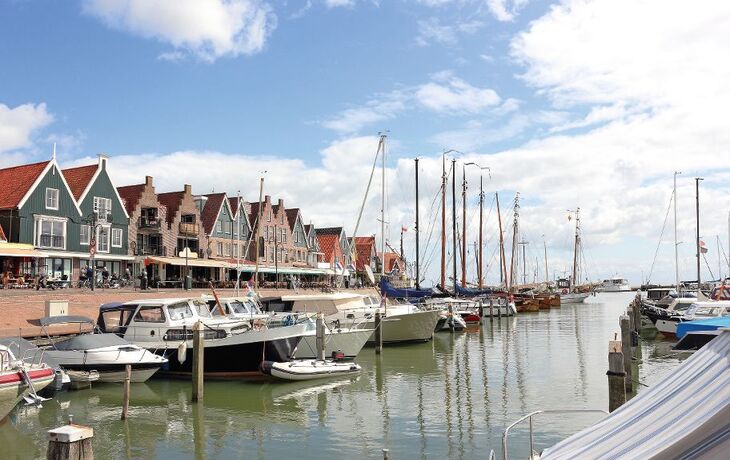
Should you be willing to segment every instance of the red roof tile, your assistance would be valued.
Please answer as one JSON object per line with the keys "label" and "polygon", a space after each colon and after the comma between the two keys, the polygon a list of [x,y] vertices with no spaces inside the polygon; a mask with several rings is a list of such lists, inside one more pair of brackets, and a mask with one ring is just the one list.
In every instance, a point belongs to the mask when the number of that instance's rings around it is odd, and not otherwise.
{"label": "red roof tile", "polygon": [[132,185],[120,187],[117,187],[117,190],[124,204],[127,213],[131,216],[135,209],[144,191],[146,184],[138,184],[136,185]]}
{"label": "red roof tile", "polygon": [[296,224],[297,216],[300,212],[299,208],[292,208],[286,210],[286,216],[289,224],[290,230],[291,231],[293,232]]}
{"label": "red roof tile", "polygon": [[75,199],[78,200],[85,190],[98,168],[98,164],[93,164],[74,168],[70,168],[62,170],[64,176]]}
{"label": "red roof tile", "polygon": [[158,194],[157,197],[160,204],[164,206],[167,210],[166,220],[169,226],[174,220],[179,207],[185,194],[184,190],[177,192],[169,192]]}
{"label": "red roof tile", "polygon": [[238,197],[230,197],[228,198],[229,204],[233,213],[232,216],[235,220],[236,219],[239,208],[239,206]]}
{"label": "red roof tile", "polygon": [[324,255],[324,260],[331,263],[334,262],[334,257],[337,256],[341,258],[341,250],[339,238],[339,235],[325,234],[319,235],[319,229],[317,229],[317,238],[320,246],[320,250]]}
{"label": "red roof tile", "polygon": [[12,209],[17,207],[20,202],[47,165],[49,161],[42,162],[0,169],[0,209]]}
{"label": "red roof tile", "polygon": [[359,271],[364,270],[365,265],[370,265],[370,258],[373,253],[373,250],[376,244],[374,235],[367,237],[354,237],[354,243],[356,250],[357,257],[356,258],[356,269]]}
{"label": "red roof tile", "polygon": [[201,213],[201,220],[205,233],[208,235],[212,234],[214,228],[222,205],[226,197],[226,193],[215,193],[206,195],[204,195],[208,198]]}
{"label": "red roof tile", "polygon": [[[385,272],[387,273],[392,272],[397,265],[399,271],[402,272],[405,270],[405,264],[398,254],[391,252],[386,252],[384,260],[385,262]],[[381,257],[382,253],[378,253],[378,257]]]}

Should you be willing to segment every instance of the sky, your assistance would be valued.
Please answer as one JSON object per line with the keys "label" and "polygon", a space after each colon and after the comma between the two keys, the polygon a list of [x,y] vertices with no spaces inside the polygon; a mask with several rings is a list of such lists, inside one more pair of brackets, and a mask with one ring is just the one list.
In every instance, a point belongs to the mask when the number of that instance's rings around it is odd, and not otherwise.
{"label": "sky", "polygon": [[[678,245],[680,278],[695,279],[695,177],[705,178],[700,184],[700,234],[709,251],[702,263],[702,278],[726,276],[730,203],[730,136],[727,114],[730,97],[730,2],[661,0],[59,0],[0,0],[0,167],[50,158],[54,143],[63,166],[89,164],[101,153],[110,156],[110,171],[117,186],[139,183],[152,174],[158,191],[180,190],[188,182],[198,194],[221,190],[256,202],[260,177],[264,176],[264,193],[302,210],[304,220],[319,226],[343,225],[352,234],[364,196],[381,133],[386,134],[386,237],[397,250],[402,227],[407,260],[414,260],[414,158],[419,157],[422,262],[426,285],[439,278],[440,187],[443,151],[456,162],[457,190],[466,171],[467,205],[468,278],[474,281],[480,175],[484,182],[484,256],[487,282],[500,281],[496,253],[499,231],[493,195],[498,191],[509,258],[515,196],[518,191],[520,240],[524,241],[527,279],[545,279],[545,252],[550,279],[571,269],[575,220],[569,210],[580,209],[583,244],[583,277],[595,280],[621,274],[634,283],[674,281],[674,225],[671,201],[673,174],[677,170]],[[381,171],[378,165],[357,234],[380,234]]]}

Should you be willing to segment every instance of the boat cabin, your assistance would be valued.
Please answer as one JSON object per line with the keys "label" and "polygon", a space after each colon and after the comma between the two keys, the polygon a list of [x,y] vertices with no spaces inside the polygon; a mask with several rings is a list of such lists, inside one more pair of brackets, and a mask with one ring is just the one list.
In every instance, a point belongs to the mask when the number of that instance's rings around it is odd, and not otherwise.
{"label": "boat cabin", "polygon": [[730,301],[711,301],[707,302],[695,302],[688,308],[684,316],[690,318],[701,317],[718,317],[730,315]]}
{"label": "boat cabin", "polygon": [[571,287],[571,282],[570,278],[560,278],[556,280],[556,287],[559,289],[570,289]]}
{"label": "boat cabin", "polygon": [[674,290],[669,288],[652,288],[647,290],[647,299],[653,301],[658,301],[664,298],[674,292]]}

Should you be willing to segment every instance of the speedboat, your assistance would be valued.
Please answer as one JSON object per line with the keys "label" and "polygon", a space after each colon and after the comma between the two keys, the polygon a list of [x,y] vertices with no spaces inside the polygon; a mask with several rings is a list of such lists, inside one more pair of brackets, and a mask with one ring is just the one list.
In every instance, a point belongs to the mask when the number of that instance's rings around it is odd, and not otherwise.
{"label": "speedboat", "polygon": [[[89,374],[98,375],[95,379],[101,382],[123,382],[126,375],[126,365],[131,365],[131,382],[144,382],[162,367],[168,360],[143,348],[133,344],[113,333],[86,333],[54,342],[43,350],[45,354],[74,376]],[[83,316],[53,316],[39,319],[43,329],[55,324],[69,324],[74,323],[94,325],[93,321]]]}
{"label": "speedboat", "polygon": [[39,402],[44,400],[36,394],[55,380],[55,370],[44,364],[29,364],[16,358],[7,346],[0,345],[0,420],[4,419],[22,399],[30,397],[32,402]]}
{"label": "speedboat", "polygon": [[[307,331],[298,345],[294,354],[295,358],[308,359],[316,357],[316,326],[311,313],[290,313],[286,314],[264,313],[255,299],[250,297],[232,298],[221,298],[217,300],[211,296],[205,296],[204,301],[209,305],[211,313],[214,317],[225,314],[227,317],[238,320],[247,320],[254,324],[258,322],[263,322],[269,327],[277,327],[295,324],[303,324],[307,325]],[[343,354],[345,359],[352,359],[357,356],[372,334],[373,330],[365,328],[343,328],[336,322],[331,322],[325,330],[325,354],[339,353]]]}
{"label": "speedboat", "polygon": [[612,278],[604,280],[602,282],[597,288],[596,286],[596,291],[601,292],[626,292],[631,291],[631,286],[628,280],[624,278],[620,277],[612,277]]}
{"label": "speedboat", "polygon": [[101,331],[119,335],[132,343],[169,359],[159,372],[173,376],[188,377],[192,374],[193,354],[186,351],[193,348],[193,327],[199,322],[203,324],[205,345],[204,358],[204,374],[209,378],[236,378],[248,375],[259,374],[261,361],[268,360],[282,362],[290,360],[302,337],[307,334],[309,327],[306,323],[271,328],[263,321],[252,324],[248,321],[238,320],[225,317],[213,317],[207,304],[199,299],[163,299],[139,300],[122,303],[114,303],[101,306],[97,324]]}
{"label": "speedboat", "polygon": [[702,319],[730,316],[730,301],[706,301],[702,302],[694,302],[685,312],[677,314],[668,318],[657,320],[656,325],[657,330],[663,334],[669,336],[675,336],[677,332],[677,327],[680,322],[690,321]]}

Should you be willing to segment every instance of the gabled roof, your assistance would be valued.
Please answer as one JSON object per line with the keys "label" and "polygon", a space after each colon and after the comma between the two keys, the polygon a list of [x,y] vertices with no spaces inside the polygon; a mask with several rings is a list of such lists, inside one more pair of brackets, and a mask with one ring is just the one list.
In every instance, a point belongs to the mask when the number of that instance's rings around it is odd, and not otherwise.
{"label": "gabled roof", "polygon": [[235,219],[237,216],[240,207],[239,205],[239,201],[238,197],[228,197],[229,205],[232,211],[232,217]]}
{"label": "gabled roof", "polygon": [[327,227],[325,228],[317,228],[316,231],[318,235],[335,235],[339,236],[341,235],[343,231],[343,227]]}
{"label": "gabled roof", "polygon": [[354,237],[353,240],[356,252],[356,270],[364,270],[366,265],[370,265],[370,259],[374,251],[376,242],[375,240],[375,236],[371,236],[367,237]]}
{"label": "gabled roof", "polygon": [[320,250],[324,255],[326,261],[330,261],[333,260],[335,255],[339,255],[341,251],[339,244],[339,234],[319,234],[319,229],[317,229],[317,238],[320,246]]}
{"label": "gabled roof", "polygon": [[[392,272],[396,266],[400,272],[405,271],[405,264],[398,254],[391,252],[386,252],[384,260],[384,269],[386,273]],[[377,253],[378,257],[382,260],[384,259],[381,257],[382,253]]]}
{"label": "gabled roof", "polygon": [[7,242],[7,239],[4,233],[2,226],[0,224],[0,242]]}
{"label": "gabled roof", "polygon": [[252,227],[251,219],[250,221],[249,217],[248,210],[251,206],[242,199],[240,199],[240,206],[238,197],[228,197],[229,206],[232,212],[232,216],[234,220],[238,218],[239,207],[243,209],[242,216],[248,227],[250,231]]}
{"label": "gabled roof", "polygon": [[247,215],[248,213],[248,215],[252,226],[256,221],[258,217],[259,209],[259,205],[265,205],[265,202],[255,202],[253,203],[249,203],[248,210]]}
{"label": "gabled roof", "polygon": [[293,232],[296,225],[297,218],[301,217],[300,216],[300,210],[301,209],[297,208],[286,209],[286,215],[289,225],[291,231]]}
{"label": "gabled roof", "polygon": [[95,164],[90,165],[65,169],[62,171],[67,181],[73,195],[78,202],[89,185],[97,171],[99,165]]}
{"label": "gabled roof", "polygon": [[225,203],[227,206],[226,193],[213,193],[205,195],[207,198],[205,205],[201,213],[201,220],[204,230],[207,235],[211,235],[219,216],[221,208]]}
{"label": "gabled roof", "polygon": [[126,210],[129,215],[133,213],[144,191],[146,184],[135,184],[137,185],[132,185],[120,187],[117,187],[117,191],[124,204]]}
{"label": "gabled roof", "polygon": [[185,193],[184,191],[180,191],[176,192],[171,192],[161,193],[157,195],[159,203],[164,206],[167,210],[166,221],[167,219],[168,226],[172,223],[179,208]]}
{"label": "gabled roof", "polygon": [[0,209],[12,209],[18,207],[24,198],[35,185],[38,180],[51,161],[50,160],[41,162],[0,169]]}

